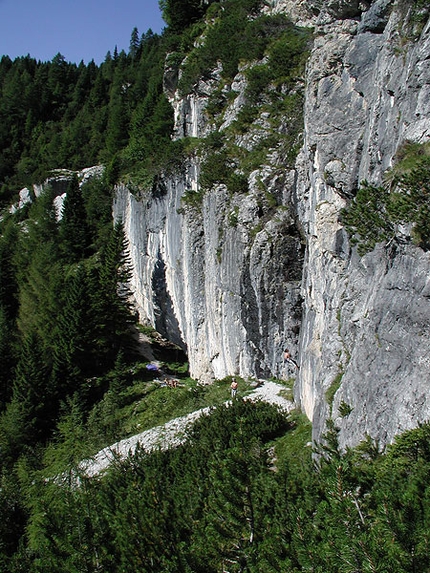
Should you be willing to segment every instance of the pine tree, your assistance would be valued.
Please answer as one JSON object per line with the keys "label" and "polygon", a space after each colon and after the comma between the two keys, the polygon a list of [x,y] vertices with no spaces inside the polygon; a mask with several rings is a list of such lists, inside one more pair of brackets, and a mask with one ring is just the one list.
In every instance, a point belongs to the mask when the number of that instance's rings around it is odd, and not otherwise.
{"label": "pine tree", "polygon": [[7,319],[14,320],[17,315],[18,305],[17,292],[18,288],[17,283],[17,274],[16,263],[14,259],[18,237],[18,228],[14,221],[10,220],[4,222],[1,236],[0,237],[0,303]]}
{"label": "pine tree", "polygon": [[0,304],[0,354],[2,363],[0,371],[0,412],[4,409],[6,402],[10,399],[12,386],[13,372],[15,361],[15,354],[14,341],[16,337],[16,334],[14,326],[8,317],[3,305]]}
{"label": "pine tree", "polygon": [[47,345],[51,344],[52,333],[58,308],[62,279],[62,268],[59,262],[58,229],[52,191],[49,187],[31,207],[29,213],[29,218],[26,222],[26,232],[19,235],[19,240],[14,259],[17,269],[17,280],[19,287],[18,299],[19,303],[18,325],[23,336],[36,331]]}
{"label": "pine tree", "polygon": [[4,407],[6,402],[10,395],[12,383],[14,360],[15,362],[14,342],[16,338],[16,321],[18,310],[18,298],[17,271],[14,258],[18,236],[18,229],[12,220],[4,222],[3,232],[0,238],[0,353],[2,364],[0,371],[0,412]]}
{"label": "pine tree", "polygon": [[[200,562],[217,571],[246,571],[257,570],[262,563],[259,558],[260,548],[264,538],[264,531],[269,492],[267,485],[270,480],[267,465],[267,455],[261,442],[280,431],[285,422],[281,414],[265,404],[250,405],[239,399],[225,411],[215,411],[208,421],[213,441],[211,445],[212,452],[208,454],[207,496],[204,513],[197,534],[193,534],[197,556],[203,548],[206,555],[200,554]],[[204,435],[196,436],[198,443],[206,441]]]}
{"label": "pine tree", "polygon": [[113,365],[119,350],[129,351],[134,345],[130,327],[134,322],[132,311],[129,284],[131,274],[123,226],[121,222],[117,222],[113,228],[105,248],[101,256],[101,265],[97,274],[98,289],[95,284],[92,288],[94,309],[99,319],[99,329],[98,342],[104,350],[106,360]]}
{"label": "pine tree", "polygon": [[208,554],[218,561],[218,567],[230,571],[243,571],[247,569],[254,559],[259,535],[257,516],[258,510],[258,496],[256,495],[257,477],[261,469],[261,449],[258,443],[249,443],[246,451],[240,447],[234,448],[217,455],[211,465],[210,488],[211,493],[208,502],[209,511],[207,517],[207,536]]}
{"label": "pine tree", "polygon": [[23,341],[12,390],[12,398],[0,420],[1,451],[3,456],[7,461],[16,460],[26,446],[33,446],[45,440],[48,436],[58,411],[58,400],[55,394],[55,390],[50,386],[48,369],[40,340],[35,334],[29,334]]}
{"label": "pine tree", "polygon": [[53,378],[59,388],[61,394],[70,395],[77,391],[83,383],[85,378],[96,374],[93,344],[95,333],[95,321],[92,311],[89,292],[89,283],[84,266],[78,266],[70,271],[64,282],[61,308],[58,314],[55,326],[55,345],[53,349]]}
{"label": "pine tree", "polygon": [[413,572],[426,571],[430,566],[430,514],[429,510],[430,490],[430,424],[426,423],[397,437],[392,445],[388,447],[386,455],[379,460],[372,494],[378,511],[375,526],[377,533],[375,544],[384,557],[384,562],[393,570]]}
{"label": "pine tree", "polygon": [[19,330],[22,336],[36,332],[47,349],[55,345],[54,334],[56,319],[60,306],[60,300],[63,277],[63,270],[61,265],[56,259],[58,251],[57,245],[52,242],[40,244],[37,250],[33,254],[33,258],[26,272],[26,276],[21,279],[19,297],[20,305],[18,321]]}
{"label": "pine tree", "polygon": [[[1,509],[0,530],[0,571],[15,572],[13,565],[15,555],[23,545],[27,514],[25,507],[23,506],[24,498],[23,494],[16,471],[3,464],[0,470],[0,505]],[[20,565],[25,568],[25,559],[22,559]],[[17,567],[16,572],[20,570]]]}
{"label": "pine tree", "polygon": [[206,8],[200,0],[160,0],[160,7],[162,11],[163,18],[167,23],[172,32],[179,33],[196,21],[202,17]]}
{"label": "pine tree", "polygon": [[131,34],[129,50],[129,55],[133,61],[137,59],[138,58],[140,45],[138,28],[134,27]]}
{"label": "pine tree", "polygon": [[86,212],[82,192],[80,188],[77,176],[75,174],[67,187],[67,192],[63,206],[62,217],[59,228],[60,232],[61,246],[64,256],[68,263],[78,262],[88,255],[90,243],[90,233],[86,218]]}

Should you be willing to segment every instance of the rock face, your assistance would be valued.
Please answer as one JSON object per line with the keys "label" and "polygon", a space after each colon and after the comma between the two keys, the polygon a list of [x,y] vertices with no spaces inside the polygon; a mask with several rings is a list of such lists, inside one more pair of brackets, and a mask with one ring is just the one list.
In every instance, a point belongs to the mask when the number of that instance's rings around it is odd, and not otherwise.
{"label": "rock face", "polygon": [[68,186],[74,174],[78,177],[79,185],[83,185],[93,178],[100,179],[104,172],[104,166],[98,165],[93,167],[85,168],[76,172],[64,169],[53,170],[48,178],[41,184],[34,184],[31,191],[27,188],[22,189],[19,194],[19,203],[11,207],[10,211],[13,213],[22,208],[27,204],[33,202],[33,199],[39,197],[48,187],[52,190],[54,198],[54,203],[58,221],[62,217],[62,209]]}
{"label": "rock face", "polygon": [[303,253],[302,244],[289,211],[285,211],[259,229],[259,192],[251,190],[248,196],[229,201],[227,189],[221,187],[206,195],[198,208],[184,207],[181,198],[195,176],[195,166],[187,165],[187,178],[167,180],[165,195],[136,199],[123,187],[118,188],[114,208],[115,216],[123,219],[133,262],[133,288],[141,318],[188,352],[191,375],[205,382],[231,374],[262,377],[282,374],[281,358],[285,332],[293,332],[293,340],[297,341],[301,316],[300,282]]}
{"label": "rock face", "polygon": [[[351,252],[346,234],[339,221],[339,212],[363,179],[380,185],[384,172],[392,165],[395,154],[405,141],[424,142],[430,138],[430,22],[415,39],[402,46],[406,32],[403,26],[406,13],[394,7],[388,19],[387,2],[377,2],[360,19],[336,21],[318,28],[313,51],[308,66],[305,117],[305,144],[298,162],[297,206],[307,239],[303,292],[304,306],[300,346],[302,365],[295,396],[313,423],[315,440],[324,432],[327,417],[332,415],[341,430],[341,445],[354,445],[367,434],[383,443],[391,441],[394,435],[430,417],[430,401],[428,392],[430,385],[429,339],[430,309],[429,300],[430,254],[409,244],[389,247],[382,245],[362,258]],[[327,391],[332,393],[338,387],[331,407],[326,398]]]}
{"label": "rock face", "polygon": [[[341,446],[354,445],[368,434],[383,444],[391,441],[396,434],[430,417],[430,303],[430,254],[409,243],[380,245],[362,258],[352,249],[339,215],[363,179],[378,185],[405,141],[424,143],[430,139],[430,23],[413,24],[406,0],[366,2],[351,0],[324,1],[274,0],[272,10],[289,14],[297,23],[314,26],[315,38],[306,73],[303,145],[293,170],[287,168],[275,153],[271,164],[250,175],[248,195],[231,195],[225,185],[212,189],[197,205],[185,199],[199,189],[199,159],[190,158],[181,174],[167,179],[161,191],[134,196],[124,187],[118,187],[113,214],[124,221],[133,263],[133,288],[140,316],[188,352],[191,375],[205,381],[230,375],[289,378],[282,362],[282,349],[287,344],[301,365],[295,386],[296,402],[313,422],[315,440],[321,439],[327,418],[332,416],[340,429]],[[176,112],[176,136],[202,137],[212,129],[204,112],[211,85],[198,85],[193,95],[180,99],[169,76],[168,93]],[[233,103],[225,121],[233,121],[241,95]],[[267,200],[267,192],[277,200],[276,209]]]}

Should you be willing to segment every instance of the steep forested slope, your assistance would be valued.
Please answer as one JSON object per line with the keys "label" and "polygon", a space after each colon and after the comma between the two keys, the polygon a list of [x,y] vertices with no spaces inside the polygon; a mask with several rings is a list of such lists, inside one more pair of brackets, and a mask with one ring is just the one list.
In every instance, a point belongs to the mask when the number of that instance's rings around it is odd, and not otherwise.
{"label": "steep forested slope", "polygon": [[[388,448],[369,438],[354,449],[339,446],[339,431],[331,418],[318,444],[312,444],[310,423],[297,412],[288,417],[270,405],[236,400],[226,408],[232,372],[209,387],[187,377],[187,361],[180,349],[159,337],[149,326],[137,328],[127,286],[132,271],[123,224],[112,224],[113,184],[153,218],[150,232],[160,237],[159,220],[170,221],[160,207],[166,200],[174,217],[182,217],[196,238],[190,250],[202,250],[202,214],[211,220],[205,231],[218,237],[207,251],[215,269],[226,259],[225,276],[234,277],[236,258],[228,258],[228,241],[250,247],[254,275],[246,275],[238,294],[229,283],[226,318],[243,317],[245,338],[254,356],[241,366],[289,378],[281,366],[263,353],[277,355],[287,331],[296,344],[300,326],[299,282],[303,268],[303,245],[332,230],[327,225],[306,237],[303,210],[313,199],[296,206],[300,193],[293,194],[297,156],[303,162],[304,149],[315,157],[302,169],[316,180],[325,132],[304,134],[315,143],[303,148],[305,81],[305,66],[313,40],[312,29],[294,26],[284,13],[267,14],[258,0],[197,1],[163,0],[161,4],[168,27],[162,35],[132,33],[129,52],[108,54],[102,66],[67,63],[59,53],[51,62],[37,62],[29,56],[12,61],[5,55],[0,62],[0,182],[3,211],[0,226],[0,570],[8,573],[29,572],[265,572],[426,571],[429,567],[429,427],[427,423],[398,437]],[[364,254],[381,240],[398,244],[399,232],[412,229],[414,248],[420,253],[428,249],[428,146],[404,146],[391,180],[392,195],[385,186],[365,184],[348,199],[343,220]],[[206,405],[218,406],[193,428],[185,445],[166,452],[138,453],[101,476],[89,478],[79,473],[79,462],[109,443]],[[346,426],[358,410],[341,387],[343,368],[334,378],[327,364],[327,394],[318,387],[325,408],[338,417],[336,423]],[[318,1],[300,5],[306,11],[358,18],[372,3]],[[342,183],[345,165],[331,161],[315,212],[324,215],[330,193]],[[425,2],[401,2],[401,8],[418,31],[428,15]],[[345,345],[326,354],[336,365],[348,355],[338,307],[336,327],[329,334]],[[157,272],[147,286],[162,296],[166,290],[164,262],[158,250],[154,259]],[[146,367],[155,358],[179,383],[175,389],[158,382]],[[318,375],[319,345],[306,353],[305,377]],[[9,212],[8,206],[22,186],[29,186],[31,201]],[[104,175],[84,181],[81,169],[101,162]],[[56,183],[61,175],[68,181],[60,218]],[[344,261],[344,231],[336,228],[336,257]],[[203,95],[205,124],[196,126],[193,110]],[[284,330],[264,330],[264,309]],[[182,176],[182,194],[172,208],[169,194]],[[323,63],[345,77],[337,56]],[[187,171],[192,160],[199,169],[199,186]],[[137,355],[136,339],[145,341],[146,356]],[[239,396],[249,388],[249,380],[239,377]],[[210,281],[195,290],[196,299],[207,288],[213,301]],[[282,380],[290,399],[294,380]],[[336,22],[320,39],[321,44],[335,32]],[[196,343],[207,346],[207,339],[197,331]],[[309,301],[320,292],[309,287],[306,293]],[[228,304],[239,299],[238,314]],[[163,326],[171,317],[157,316]],[[221,354],[210,351],[215,364]],[[200,325],[207,318],[195,312]],[[225,328],[220,337],[236,333]],[[34,188],[48,176],[50,183]],[[202,267],[196,257],[196,276]]]}
{"label": "steep forested slope", "polygon": [[[136,28],[132,33],[129,52],[109,53],[99,67],[92,62],[78,65],[68,62],[58,53],[51,62],[39,62],[28,56],[11,60],[7,55],[0,59],[0,114],[1,122],[0,143],[2,154],[0,169],[1,195],[3,203],[23,185],[43,181],[50,170],[59,168],[80,169],[102,162],[113,169],[112,178],[117,174],[119,160],[116,155],[133,141],[137,129],[145,125],[145,137],[157,138],[157,144],[170,133],[171,113],[163,102],[162,85],[163,65],[168,42],[150,31],[139,37]],[[139,132],[140,140],[144,139],[143,133]],[[146,153],[152,146],[147,144]]]}

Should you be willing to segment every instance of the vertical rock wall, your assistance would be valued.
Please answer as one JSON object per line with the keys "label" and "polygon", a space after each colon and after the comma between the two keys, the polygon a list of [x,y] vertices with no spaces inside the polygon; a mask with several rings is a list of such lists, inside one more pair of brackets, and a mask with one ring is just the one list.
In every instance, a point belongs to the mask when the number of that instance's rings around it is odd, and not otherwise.
{"label": "vertical rock wall", "polygon": [[[250,177],[250,193],[232,196],[222,185],[206,194],[201,205],[194,208],[183,200],[184,192],[198,189],[199,161],[190,159],[182,174],[166,180],[165,193],[134,198],[125,188],[119,187],[114,212],[125,221],[134,267],[133,287],[141,317],[188,351],[191,375],[204,381],[232,374],[247,376],[290,376],[281,366],[282,349],[287,343],[299,356],[301,367],[295,388],[297,402],[313,422],[315,440],[320,439],[329,415],[337,421],[342,445],[353,445],[368,434],[386,444],[396,433],[430,417],[429,254],[409,243],[379,246],[361,259],[351,248],[339,215],[363,179],[379,185],[400,146],[407,140],[424,143],[430,136],[430,24],[419,30],[404,26],[408,19],[404,4],[382,0],[374,2],[277,0],[271,9],[288,13],[299,23],[315,27],[314,47],[307,66],[304,141],[294,172],[287,171],[279,160]],[[200,137],[210,130],[203,112],[211,86],[202,84],[192,97],[178,98],[172,82],[169,94],[175,109],[176,135]],[[261,182],[284,206],[273,211],[261,191]]]}
{"label": "vertical rock wall", "polygon": [[[300,284],[304,248],[289,210],[285,209],[272,219],[268,208],[261,204],[261,195],[255,174],[249,194],[230,197],[227,189],[221,186],[206,195],[201,205],[193,207],[181,201],[186,190],[194,188],[198,166],[192,162],[186,166],[185,174],[166,181],[165,194],[135,197],[124,187],[118,187],[114,204],[114,216],[123,220],[129,244],[133,270],[132,286],[141,320],[148,323],[188,352],[191,376],[206,382],[232,374],[254,377],[283,376],[282,350],[287,335],[292,346],[297,345],[301,312]],[[269,185],[274,185],[270,171],[266,175]],[[265,225],[258,225],[263,216]]]}
{"label": "vertical rock wall", "polygon": [[321,439],[327,417],[332,416],[341,429],[340,438],[343,445],[355,444],[367,434],[383,443],[391,441],[394,435],[430,417],[429,304],[430,254],[410,244],[380,245],[371,253],[361,258],[351,251],[338,215],[363,179],[379,185],[397,151],[406,140],[425,143],[430,138],[430,23],[417,33],[403,27],[409,16],[395,2],[374,2],[371,9],[352,19],[339,19],[343,14],[318,15],[314,48],[308,64],[305,115],[305,144],[298,162],[298,207],[307,242],[303,288],[304,308],[300,349],[302,368],[295,396],[313,423],[315,440]]}

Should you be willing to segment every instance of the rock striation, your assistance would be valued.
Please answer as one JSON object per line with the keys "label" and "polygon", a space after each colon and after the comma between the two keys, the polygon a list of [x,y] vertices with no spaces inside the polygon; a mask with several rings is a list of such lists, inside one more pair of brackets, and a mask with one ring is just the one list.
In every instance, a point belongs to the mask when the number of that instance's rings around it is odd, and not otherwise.
{"label": "rock striation", "polygon": [[[140,317],[188,352],[191,375],[205,382],[233,374],[248,377],[290,377],[281,360],[285,344],[301,362],[295,386],[295,401],[313,422],[314,440],[321,440],[328,417],[335,419],[342,447],[356,444],[368,434],[383,445],[391,441],[396,434],[430,418],[430,254],[408,241],[381,244],[361,258],[351,246],[340,215],[363,180],[379,185],[405,142],[426,143],[430,138],[430,25],[425,7],[418,24],[411,16],[411,4],[405,0],[364,2],[356,0],[275,0],[269,10],[288,13],[298,25],[314,27],[314,38],[305,76],[303,144],[293,169],[274,151],[271,162],[250,174],[248,194],[231,194],[225,185],[219,185],[204,194],[198,204],[185,200],[199,191],[200,158],[190,156],[180,173],[167,177],[158,190],[132,193],[123,185],[117,187],[113,216],[124,221],[133,265],[132,287]],[[175,73],[168,70],[165,90],[175,110],[176,137],[202,138],[214,129],[204,111],[211,91],[217,83],[218,71],[214,70],[212,80],[199,83],[190,95],[182,97],[177,93]],[[238,94],[230,103],[224,127],[234,120],[243,99],[243,75],[237,75],[234,87]],[[243,137],[239,144],[251,146],[256,133]],[[265,117],[260,117],[260,130],[265,130]],[[267,197],[276,198],[276,209]]]}
{"label": "rock striation", "polygon": [[[429,387],[430,383],[429,340],[430,309],[429,300],[430,254],[410,244],[380,245],[372,252],[361,258],[350,247],[347,236],[340,222],[339,213],[363,179],[379,185],[386,171],[392,166],[397,152],[406,141],[424,143],[430,138],[430,23],[407,42],[405,7],[379,0],[359,18],[336,20],[317,27],[314,48],[308,63],[305,114],[305,141],[298,163],[297,206],[307,241],[302,294],[304,303],[300,345],[302,363],[296,398],[312,421],[316,440],[321,439],[327,417],[332,416],[340,430],[341,445],[354,445],[367,434],[383,444],[391,441],[396,433],[410,428],[430,417]],[[326,392],[334,394],[333,402],[329,405]]]}

